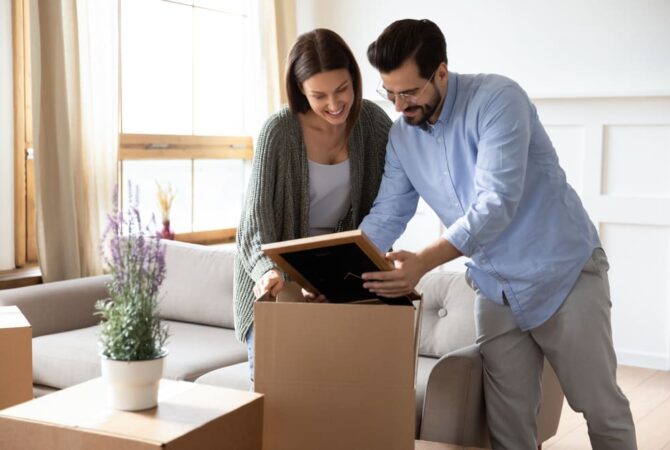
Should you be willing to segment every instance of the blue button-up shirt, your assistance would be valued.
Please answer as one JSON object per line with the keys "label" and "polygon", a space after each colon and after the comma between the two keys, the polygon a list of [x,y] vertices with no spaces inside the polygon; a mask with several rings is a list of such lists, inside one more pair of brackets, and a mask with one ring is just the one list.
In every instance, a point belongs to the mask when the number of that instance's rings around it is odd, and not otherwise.
{"label": "blue button-up shirt", "polygon": [[567,182],[555,150],[538,117],[535,107],[517,83],[499,75],[461,75],[449,72],[447,95],[439,117],[434,125],[410,126],[401,116],[393,125],[389,135],[384,175],[378,196],[370,213],[359,226],[380,249],[388,250],[403,231],[416,210],[419,196],[435,211],[446,227],[443,237],[472,260],[467,263],[472,279],[485,296],[503,305],[503,292],[520,329],[526,330],[536,327],[552,316],[564,301],[594,249],[600,246],[598,235],[577,194]]}

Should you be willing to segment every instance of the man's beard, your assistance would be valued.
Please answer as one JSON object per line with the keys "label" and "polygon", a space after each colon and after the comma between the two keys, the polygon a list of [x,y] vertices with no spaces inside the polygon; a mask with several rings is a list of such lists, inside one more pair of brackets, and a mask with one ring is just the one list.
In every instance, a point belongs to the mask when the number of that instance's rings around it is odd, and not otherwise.
{"label": "man's beard", "polygon": [[403,116],[405,121],[408,125],[417,126],[421,126],[425,125],[429,118],[434,114],[441,102],[441,97],[439,91],[436,90],[434,95],[427,103],[419,105],[415,105],[407,108],[403,111],[421,110],[421,114],[414,117]]}

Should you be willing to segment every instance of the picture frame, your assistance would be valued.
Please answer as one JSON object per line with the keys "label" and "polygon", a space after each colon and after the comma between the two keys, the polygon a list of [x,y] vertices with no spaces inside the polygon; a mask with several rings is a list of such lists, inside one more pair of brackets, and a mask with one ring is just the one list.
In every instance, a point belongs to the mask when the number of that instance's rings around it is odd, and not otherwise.
{"label": "picture frame", "polygon": [[411,305],[412,301],[420,298],[419,294],[414,291],[404,297],[392,298],[377,296],[363,287],[362,273],[393,270],[393,265],[361,230],[354,230],[261,245],[262,250],[269,257],[294,281],[311,292],[324,295],[330,303],[345,303],[379,301],[389,304]]}

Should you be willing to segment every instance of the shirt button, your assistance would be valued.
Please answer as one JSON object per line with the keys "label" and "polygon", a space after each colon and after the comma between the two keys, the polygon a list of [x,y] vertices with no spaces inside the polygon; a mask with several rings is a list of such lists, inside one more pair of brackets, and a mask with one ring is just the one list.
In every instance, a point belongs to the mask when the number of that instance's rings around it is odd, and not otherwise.
{"label": "shirt button", "polygon": [[440,318],[444,318],[447,314],[447,313],[446,309],[442,308],[440,308],[437,313]]}
{"label": "shirt button", "polygon": [[443,138],[439,137],[438,136],[437,141],[440,145],[442,143],[442,139]]}
{"label": "shirt button", "polygon": [[488,260],[485,257],[481,258],[482,265],[483,264],[487,264],[488,262]]}

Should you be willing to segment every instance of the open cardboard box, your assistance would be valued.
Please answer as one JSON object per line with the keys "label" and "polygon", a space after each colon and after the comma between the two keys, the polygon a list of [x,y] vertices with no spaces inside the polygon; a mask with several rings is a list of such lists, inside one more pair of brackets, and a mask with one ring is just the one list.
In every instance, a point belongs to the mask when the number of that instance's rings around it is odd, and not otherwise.
{"label": "open cardboard box", "polygon": [[[275,299],[266,294],[255,303],[255,390],[265,395],[263,449],[268,450],[334,450],[349,449],[382,450],[410,450],[414,449],[415,413],[415,379],[421,306],[420,297],[415,294],[401,302],[375,301],[365,289],[362,298],[352,298],[350,303],[342,294],[337,296],[337,303],[307,303],[302,300],[299,285],[290,285]],[[330,278],[321,273],[309,258],[303,261],[321,279],[306,281],[295,265],[290,267],[276,258],[280,266],[295,279],[302,278],[311,290],[323,293],[330,299],[333,291],[324,291],[324,285],[336,290],[343,269],[360,266],[360,261],[351,261],[350,265],[342,258],[338,264],[328,263]],[[324,237],[273,244],[271,251],[295,251],[295,244],[308,246],[307,250],[322,249],[343,243],[337,239],[344,235],[346,243],[354,242],[357,247],[363,238],[361,232],[346,232]],[[355,286],[345,285],[350,292],[357,291]],[[308,247],[317,240],[317,247]]]}

